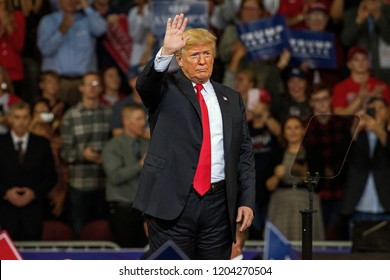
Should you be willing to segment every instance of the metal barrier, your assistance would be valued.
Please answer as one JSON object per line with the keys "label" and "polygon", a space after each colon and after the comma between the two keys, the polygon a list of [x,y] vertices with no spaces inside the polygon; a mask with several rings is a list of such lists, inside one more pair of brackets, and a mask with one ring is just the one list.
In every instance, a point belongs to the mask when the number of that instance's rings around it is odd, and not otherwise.
{"label": "metal barrier", "polygon": [[30,249],[39,250],[70,250],[74,249],[81,250],[79,249],[86,250],[96,249],[107,250],[119,250],[121,249],[119,245],[113,242],[109,241],[15,241],[14,243],[16,247],[20,250],[26,250],[24,249],[32,250]]}
{"label": "metal barrier", "polygon": [[[322,249],[341,249],[339,250],[351,249],[352,245],[352,241],[313,241],[313,248]],[[247,240],[245,243],[245,247],[250,248],[263,248],[264,246],[264,241],[262,240]],[[302,242],[300,241],[290,241],[291,245],[295,248],[301,248]]]}

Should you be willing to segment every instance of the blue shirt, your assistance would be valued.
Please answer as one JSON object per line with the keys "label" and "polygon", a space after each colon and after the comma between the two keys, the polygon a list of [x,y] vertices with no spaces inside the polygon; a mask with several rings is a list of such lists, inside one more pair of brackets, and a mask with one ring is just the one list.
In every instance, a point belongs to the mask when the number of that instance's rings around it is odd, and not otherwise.
{"label": "blue shirt", "polygon": [[[361,212],[376,213],[383,213],[384,210],[379,200],[378,195],[376,190],[376,186],[372,170],[370,171],[367,180],[364,191],[361,197],[359,202],[356,207],[356,210]],[[377,137],[375,133],[371,131],[367,131],[367,134],[369,142],[369,153],[371,159],[373,156],[377,140]]]}
{"label": "blue shirt", "polygon": [[106,32],[107,26],[106,21],[95,11],[92,8],[88,7],[83,10],[75,13],[75,19],[73,24],[64,34],[58,31],[63,18],[63,13],[60,11],[52,13],[44,17],[41,21],[38,28],[38,40],[37,44],[42,54],[43,59],[42,66],[42,71],[53,70],[61,75],[72,76],[81,76],[87,72],[97,70],[97,61],[95,48],[96,38],[102,35]]}

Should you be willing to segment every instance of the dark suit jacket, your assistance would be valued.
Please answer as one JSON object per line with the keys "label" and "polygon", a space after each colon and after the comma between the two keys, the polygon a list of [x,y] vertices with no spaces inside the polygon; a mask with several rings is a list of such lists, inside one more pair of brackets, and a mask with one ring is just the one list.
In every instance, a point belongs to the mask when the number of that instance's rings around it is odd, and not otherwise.
{"label": "dark suit jacket", "polygon": [[[172,220],[178,217],[185,205],[193,180],[198,161],[202,139],[202,132],[200,107],[191,81],[185,76],[181,70],[171,76],[165,72],[161,73],[154,70],[154,64],[151,60],[137,80],[137,89],[143,101],[149,112],[149,121],[151,132],[151,141],[140,178],[140,186],[135,200],[134,207],[151,216],[166,220]],[[255,171],[251,140],[246,123],[245,108],[240,95],[231,89],[218,83],[212,82],[221,110],[223,122],[224,156],[225,162],[225,175],[227,194],[227,202],[233,237],[235,237],[235,220],[238,206],[244,206],[254,208],[255,196]]]}
{"label": "dark suit jacket", "polygon": [[369,145],[367,133],[364,131],[359,133],[358,137],[353,143],[351,148],[349,157],[350,157],[349,165],[345,187],[345,192],[343,196],[341,207],[341,214],[346,215],[351,215],[354,211],[364,191],[365,184],[367,180],[370,171],[372,170],[375,182],[377,194],[382,205],[386,211],[390,211],[390,190],[389,186],[390,178],[390,136],[388,133],[386,146],[383,146],[378,139],[375,148],[373,158],[370,158],[369,153]]}
{"label": "dark suit jacket", "polygon": [[[30,133],[23,164],[19,162],[17,151],[15,149],[10,133],[0,136],[0,208],[0,224],[11,233],[19,227],[30,228],[37,231],[41,226],[42,222],[42,203],[49,190],[55,185],[57,178],[54,161],[49,141],[42,137]],[[26,187],[31,188],[35,193],[36,198],[28,205],[22,208],[15,207],[7,201],[3,199],[7,190],[15,186]]]}

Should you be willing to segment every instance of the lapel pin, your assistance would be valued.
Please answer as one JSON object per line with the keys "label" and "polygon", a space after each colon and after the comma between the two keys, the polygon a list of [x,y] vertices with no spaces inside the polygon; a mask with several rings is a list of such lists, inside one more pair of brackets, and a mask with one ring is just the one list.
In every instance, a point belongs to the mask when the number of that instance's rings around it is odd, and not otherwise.
{"label": "lapel pin", "polygon": [[227,97],[223,96],[223,98],[226,102],[228,100]]}

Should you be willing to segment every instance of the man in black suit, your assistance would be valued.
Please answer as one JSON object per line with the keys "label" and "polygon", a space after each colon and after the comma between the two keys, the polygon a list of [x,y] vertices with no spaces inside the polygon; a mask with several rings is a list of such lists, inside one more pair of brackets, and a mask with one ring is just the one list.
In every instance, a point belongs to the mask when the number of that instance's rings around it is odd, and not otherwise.
{"label": "man in black suit", "polygon": [[43,215],[43,205],[44,199],[51,187],[55,185],[57,178],[54,162],[49,142],[45,138],[29,133],[28,128],[31,119],[30,112],[30,108],[27,103],[21,102],[11,106],[9,118],[11,128],[10,133],[0,136],[0,218],[0,224],[1,228],[7,230],[14,240],[37,240],[41,239]]}
{"label": "man in black suit", "polygon": [[[243,231],[251,225],[255,198],[255,172],[251,141],[246,124],[245,107],[239,94],[226,86],[210,81],[216,49],[216,37],[205,29],[190,29],[184,32],[188,20],[181,14],[172,19],[168,19],[164,43],[155,59],[149,62],[137,80],[137,89],[148,111],[151,134],[151,141],[144,163],[134,207],[143,212],[147,221],[151,252],[155,251],[168,240],[173,240],[190,259],[229,259],[232,245],[236,235],[236,230]],[[174,54],[181,69],[173,75],[167,75],[167,69]],[[205,177],[207,182],[201,182]]]}

